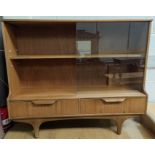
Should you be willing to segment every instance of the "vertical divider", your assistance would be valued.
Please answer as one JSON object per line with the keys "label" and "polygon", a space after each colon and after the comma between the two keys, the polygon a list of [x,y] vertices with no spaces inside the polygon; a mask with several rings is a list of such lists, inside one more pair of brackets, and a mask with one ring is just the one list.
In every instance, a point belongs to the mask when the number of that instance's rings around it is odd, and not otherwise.
{"label": "vertical divider", "polygon": [[129,50],[130,38],[131,25],[131,22],[129,22],[128,34],[127,43],[127,52]]}

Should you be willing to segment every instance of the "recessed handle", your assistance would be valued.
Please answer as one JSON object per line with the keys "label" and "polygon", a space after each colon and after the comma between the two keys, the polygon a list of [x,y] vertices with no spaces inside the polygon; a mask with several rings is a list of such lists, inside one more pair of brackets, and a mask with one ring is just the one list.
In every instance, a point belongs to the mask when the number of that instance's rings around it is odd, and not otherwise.
{"label": "recessed handle", "polygon": [[118,103],[122,102],[126,100],[126,98],[102,98],[101,100],[108,103]]}
{"label": "recessed handle", "polygon": [[36,105],[52,105],[56,103],[58,101],[56,100],[33,100],[32,103]]}

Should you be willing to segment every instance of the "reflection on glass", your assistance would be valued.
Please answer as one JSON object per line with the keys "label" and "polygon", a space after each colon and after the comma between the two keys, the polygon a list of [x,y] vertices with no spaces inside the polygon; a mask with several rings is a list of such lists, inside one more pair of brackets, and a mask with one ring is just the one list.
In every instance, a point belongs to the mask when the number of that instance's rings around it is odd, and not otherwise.
{"label": "reflection on glass", "polygon": [[144,66],[144,59],[142,58],[100,58],[90,59],[83,58],[85,59],[77,59],[77,67],[78,85],[79,89],[89,88],[90,89],[107,89],[113,87],[119,88],[120,87],[125,87],[125,86],[139,90],[141,89],[142,84],[143,80]]}
{"label": "reflection on glass", "polygon": [[77,42],[77,48],[79,52],[80,55],[85,54],[91,54],[91,41],[87,40],[89,41],[86,40],[82,41],[84,40],[80,40],[78,41]]}
{"label": "reflection on glass", "polygon": [[139,86],[140,82],[142,84],[144,68],[144,59],[140,58],[114,58],[113,61],[113,63],[108,66],[108,71],[109,69],[107,76],[109,79],[109,84],[122,85],[129,85],[129,87],[139,88],[140,84]]}
{"label": "reflection on glass", "polygon": [[95,23],[77,23],[76,26],[76,45],[78,54],[82,55],[103,54],[132,54],[136,54],[136,52],[144,53],[146,50],[147,39],[148,23],[146,22],[97,22]]}
{"label": "reflection on glass", "polygon": [[127,49],[128,39],[128,35],[129,23],[120,23],[114,22],[116,23],[98,23],[97,30],[99,34],[99,53],[101,53],[111,51],[126,51]]}
{"label": "reflection on glass", "polygon": [[97,52],[98,50],[98,35],[96,33],[96,25],[97,27],[96,23],[77,23],[76,28],[77,46],[77,50],[78,54],[82,55],[85,54],[93,54]]}
{"label": "reflection on glass", "polygon": [[131,51],[135,50],[138,51],[142,51],[144,52],[146,48],[147,40],[147,39],[148,23],[146,22],[131,22],[130,26],[130,30],[129,45],[129,50]]}

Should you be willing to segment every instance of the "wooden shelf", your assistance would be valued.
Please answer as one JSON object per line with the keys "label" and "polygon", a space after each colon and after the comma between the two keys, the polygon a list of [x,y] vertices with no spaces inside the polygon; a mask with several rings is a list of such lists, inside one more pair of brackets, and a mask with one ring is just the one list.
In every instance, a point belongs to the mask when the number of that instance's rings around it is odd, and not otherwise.
{"label": "wooden shelf", "polygon": [[98,87],[94,88],[88,87],[86,88],[82,87],[84,88],[80,88],[77,90],[66,90],[68,89],[62,90],[61,89],[55,90],[57,89],[51,90],[52,89],[48,90],[30,89],[24,89],[19,93],[13,96],[9,96],[10,100],[29,100],[46,99],[70,99],[87,98],[95,98],[112,97],[144,97],[145,95],[145,94],[137,90],[134,90],[121,87],[123,88],[108,88]]}
{"label": "wooden shelf", "polygon": [[75,55],[19,55],[17,56],[13,56],[9,58],[12,59],[60,59],[63,58],[61,59],[66,58],[74,58],[78,57]]}
{"label": "wooden shelf", "polygon": [[108,87],[88,87],[90,88],[86,87],[81,87],[77,93],[77,96],[80,98],[94,98],[111,97],[134,97],[145,96],[145,94],[137,90],[132,89],[128,87],[121,86],[119,87],[110,86]]}
{"label": "wooden shelf", "polygon": [[67,89],[66,90],[62,89],[42,89],[42,90],[31,88],[23,88],[18,94],[14,94],[16,95],[10,97],[10,99],[15,100],[24,100],[35,99],[33,100],[38,99],[62,99],[71,98],[75,98],[75,91]]}
{"label": "wooden shelf", "polygon": [[12,56],[9,58],[14,60],[19,59],[61,59],[66,58],[64,59],[69,58],[122,58],[120,57],[124,58],[122,57],[133,58],[140,58],[145,56],[141,53],[134,53],[128,54],[124,53],[118,54],[111,53],[109,54],[101,54],[85,55],[64,55],[66,54],[62,55],[22,55]]}

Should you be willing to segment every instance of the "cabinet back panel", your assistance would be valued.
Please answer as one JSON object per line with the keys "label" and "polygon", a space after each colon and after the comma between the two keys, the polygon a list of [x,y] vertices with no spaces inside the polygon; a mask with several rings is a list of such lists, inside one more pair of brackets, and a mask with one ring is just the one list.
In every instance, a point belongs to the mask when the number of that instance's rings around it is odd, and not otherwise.
{"label": "cabinet back panel", "polygon": [[49,88],[53,89],[62,88],[71,88],[75,87],[75,75],[76,77],[75,70],[75,60],[71,59],[67,61],[63,59],[56,60],[52,59],[53,60],[46,60],[42,61],[38,60],[33,60],[25,61],[27,60],[14,61],[13,63],[15,67],[17,74],[19,77],[20,82],[21,86],[21,87],[40,88],[38,89],[44,88],[48,89]]}
{"label": "cabinet back panel", "polygon": [[17,41],[17,45],[18,49],[17,53],[23,55],[30,54],[28,55],[35,54],[43,54],[41,55],[48,54],[73,54],[75,51],[75,36],[76,32],[75,29],[75,25],[74,23],[62,24],[55,24],[57,23],[46,26],[21,26],[17,27],[16,31]]}

